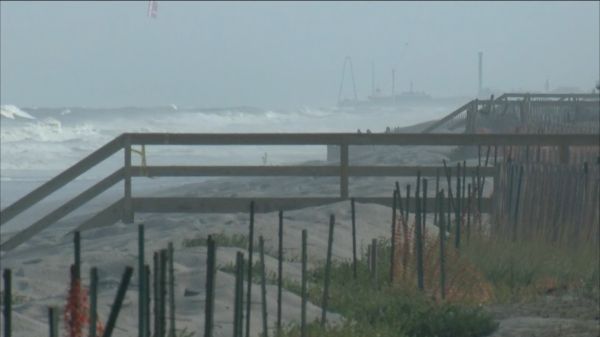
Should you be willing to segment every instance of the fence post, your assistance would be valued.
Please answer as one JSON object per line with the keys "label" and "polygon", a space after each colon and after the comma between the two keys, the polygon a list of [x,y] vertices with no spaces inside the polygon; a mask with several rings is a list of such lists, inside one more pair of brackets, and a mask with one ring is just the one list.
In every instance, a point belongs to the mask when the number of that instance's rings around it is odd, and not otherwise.
{"label": "fence post", "polygon": [[340,196],[343,200],[348,198],[348,172],[349,152],[347,144],[341,144],[340,147]]}
{"label": "fence post", "polygon": [[423,262],[422,229],[421,207],[420,194],[420,189],[421,173],[419,170],[417,173],[417,184],[415,198],[416,209],[415,211],[416,215],[415,226],[415,237],[416,243],[415,245],[417,261],[417,281],[419,290],[424,290],[423,273]]}
{"label": "fence post", "polygon": [[356,217],[355,200],[353,197],[351,200],[351,207],[352,229],[352,238],[353,260],[353,276],[356,281],[357,278],[357,267],[356,246]]}
{"label": "fence post", "polygon": [[278,236],[279,240],[278,247],[278,276],[277,285],[278,289],[277,296],[277,323],[276,321],[277,332],[278,336],[281,332],[281,327],[282,305],[282,278],[283,270],[282,272],[283,258],[283,212],[281,209],[279,212],[279,225]]}
{"label": "fence post", "polygon": [[322,304],[321,326],[324,327],[326,322],[326,314],[328,302],[329,290],[330,279],[331,265],[332,249],[333,241],[334,230],[335,220],[335,216],[332,214],[330,217],[329,229],[328,244],[326,260],[325,272],[324,287]]}
{"label": "fence post", "polygon": [[233,337],[243,337],[243,289],[244,267],[244,260],[242,252],[237,252],[236,257],[235,289],[234,306],[234,332]]}
{"label": "fence post", "polygon": [[377,264],[378,260],[377,262],[378,253],[377,246],[378,246],[377,239],[373,238],[375,239],[372,239],[372,244],[370,245],[371,251],[370,255],[371,261],[371,275],[373,284],[375,288],[378,288],[378,279],[377,270],[378,272]]}
{"label": "fence post", "polygon": [[154,269],[153,286],[153,297],[154,303],[153,301],[154,321],[154,337],[160,337],[160,303],[160,271],[159,255],[156,250],[153,254],[153,265]]}
{"label": "fence post", "polygon": [[394,280],[394,265],[395,251],[396,229],[396,222],[397,202],[398,190],[394,190],[393,195],[393,208],[391,228],[391,239],[390,243],[391,243],[390,263],[389,276],[389,280],[392,284]]}
{"label": "fence post", "polygon": [[169,241],[168,246],[168,269],[169,303],[169,330],[168,337],[175,337],[176,333],[175,316],[175,287],[174,264],[174,250],[173,243]]}
{"label": "fence post", "polygon": [[216,250],[215,241],[210,234],[205,242],[207,243],[206,262],[206,298],[204,302],[204,337],[212,337],[213,329],[213,320],[215,297],[215,270]]}
{"label": "fence post", "polygon": [[252,280],[253,258],[254,218],[254,201],[251,201],[250,206],[250,214],[249,237],[249,244],[248,271],[247,289],[246,318],[246,337],[250,337],[250,328],[251,306],[251,298]]}
{"label": "fence post", "polygon": [[438,209],[439,204],[437,201],[438,196],[439,192],[439,177],[440,171],[439,173],[439,168],[436,168],[436,180],[435,191],[436,199],[434,213],[434,225],[438,226],[438,219],[439,207]]}
{"label": "fence post", "polygon": [[52,337],[59,337],[58,320],[58,308],[54,307],[48,307],[49,332],[49,336]]}
{"label": "fence post", "polygon": [[455,239],[455,246],[458,250],[460,247],[461,225],[461,192],[461,167],[460,163],[457,163],[457,168],[456,193],[456,197],[455,220],[455,227],[456,225],[455,232],[456,230]]}
{"label": "fence post", "polygon": [[426,237],[426,220],[427,208],[428,184],[428,180],[424,178],[422,179],[423,191],[422,212],[422,217],[421,221],[422,225],[422,236],[425,241]]}
{"label": "fence post", "polygon": [[467,243],[471,242],[470,241],[470,234],[471,228],[470,230],[471,214],[472,191],[472,187],[470,183],[469,182],[467,192],[468,193],[467,198],[467,221],[466,225],[467,235]]}
{"label": "fence post", "polygon": [[261,297],[262,319],[263,337],[268,337],[268,323],[267,325],[268,319],[267,315],[266,282],[266,275],[264,255],[264,240],[262,234],[259,238],[260,265],[261,279]]}
{"label": "fence post", "polygon": [[89,327],[89,337],[97,337],[97,297],[98,279],[97,268],[93,266],[90,271],[90,288],[89,292],[90,302]]}
{"label": "fence post", "polygon": [[519,168],[519,173],[516,196],[515,209],[514,213],[513,234],[513,241],[516,241],[517,237],[518,216],[519,210],[520,197],[521,189],[523,174],[523,168],[522,164]]}
{"label": "fence post", "polygon": [[122,222],[128,224],[133,223],[134,219],[133,207],[132,200],[132,194],[131,171],[131,137],[128,135],[124,137],[124,196],[123,205]]}
{"label": "fence post", "polygon": [[443,205],[444,197],[444,190],[442,189],[438,195],[438,209],[440,214],[439,217],[439,230],[440,252],[440,285],[441,297],[443,301],[445,298],[445,238],[446,232],[445,226]]}
{"label": "fence post", "polygon": [[301,316],[301,337],[307,337],[306,319],[307,291],[307,257],[307,231],[305,228],[302,232],[302,238],[301,261]]}
{"label": "fence post", "polygon": [[79,281],[81,278],[81,247],[80,232],[75,230],[74,235],[74,260],[75,272],[75,276]]}
{"label": "fence post", "polygon": [[133,267],[127,266],[123,275],[114,301],[107,321],[106,328],[104,332],[103,337],[112,337],[112,332],[115,326],[122,304],[124,298],[133,272]]}
{"label": "fence post", "polygon": [[138,276],[139,280],[138,311],[138,324],[139,328],[138,337],[146,337],[148,333],[144,330],[146,326],[144,321],[145,317],[144,308],[145,310],[145,288],[147,285],[147,280],[145,279],[145,275],[144,264],[145,266],[144,255],[145,255],[144,248],[145,239],[144,238],[144,225],[139,223],[138,228]]}
{"label": "fence post", "polygon": [[167,291],[167,249],[161,249],[159,254],[160,268],[160,295],[159,293],[160,301],[160,336],[165,337],[167,329],[166,318],[167,307],[166,303]]}
{"label": "fence post", "polygon": [[569,163],[570,155],[569,146],[567,145],[560,145],[559,148],[559,160],[561,164],[567,164]]}
{"label": "fence post", "polygon": [[151,329],[150,328],[151,321],[150,298],[150,287],[151,289],[150,282],[151,272],[149,264],[145,264],[144,267],[145,277],[144,275],[145,281],[144,306],[144,315],[145,313],[144,322],[145,325],[144,330],[146,335],[143,337],[150,337],[151,333],[150,334]]}
{"label": "fence post", "polygon": [[409,183],[406,187],[406,207],[405,211],[406,213],[404,218],[408,226],[409,219],[410,201],[411,190],[411,186]]}
{"label": "fence post", "polygon": [[11,337],[12,329],[12,274],[11,269],[5,269],[3,273],[4,287],[4,300],[3,298],[4,306],[4,312],[3,310],[4,318],[4,337]]}

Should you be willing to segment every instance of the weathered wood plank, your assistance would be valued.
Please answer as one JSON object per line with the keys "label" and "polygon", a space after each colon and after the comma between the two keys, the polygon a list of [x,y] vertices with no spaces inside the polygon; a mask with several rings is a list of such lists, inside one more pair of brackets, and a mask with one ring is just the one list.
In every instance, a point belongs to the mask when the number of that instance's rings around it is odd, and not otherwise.
{"label": "weathered wood plank", "polygon": [[121,168],[67,202],[39,220],[21,231],[0,245],[0,250],[5,251],[12,250],[33,236],[65,216],[85,203],[114,185],[123,179],[123,168]]}
{"label": "weathered wood plank", "polygon": [[123,136],[119,136],[58,175],[18,200],[4,209],[0,213],[0,226],[4,224],[31,206],[55,191],[73,180],[80,175],[115,153],[121,149]]}
{"label": "weathered wood plank", "polygon": [[[251,201],[255,201],[255,211],[260,213],[273,212],[280,210],[288,210],[299,209],[329,204],[343,201],[347,201],[347,199],[336,197],[293,197],[279,198],[275,197],[269,198],[261,197],[257,198],[243,197],[228,198],[222,197],[167,197],[163,198],[157,197],[147,197],[141,198],[132,198],[135,212],[148,213],[223,213],[246,212]],[[356,197],[354,202],[378,204],[391,207],[393,200],[389,197]],[[489,210],[491,202],[489,198],[484,198],[482,207],[486,212]],[[410,208],[411,212],[415,210],[415,200],[411,200]],[[429,197],[427,202],[432,204],[435,200]]]}
{"label": "weathered wood plank", "polygon": [[594,134],[562,134],[558,135],[546,134],[429,134],[415,133],[381,134],[331,133],[261,133],[251,134],[247,133],[223,134],[164,133],[129,133],[123,135],[132,138],[132,145],[273,145],[326,145],[331,144],[344,145],[417,145],[440,146],[479,145],[565,145],[575,146],[597,145],[598,135]]}
{"label": "weathered wood plank", "polygon": [[[340,166],[334,166],[149,166],[145,167],[141,166],[131,166],[132,176],[137,177],[200,177],[259,176],[303,176],[336,177],[340,175]],[[416,176],[416,172],[420,170],[423,176],[435,176],[437,169],[443,169],[443,167],[431,166],[348,166],[348,176],[377,177],[375,176],[391,177]],[[493,167],[482,167],[480,171],[482,176],[491,177],[495,174]],[[470,167],[466,170],[468,175],[475,175],[476,171],[475,167]]]}

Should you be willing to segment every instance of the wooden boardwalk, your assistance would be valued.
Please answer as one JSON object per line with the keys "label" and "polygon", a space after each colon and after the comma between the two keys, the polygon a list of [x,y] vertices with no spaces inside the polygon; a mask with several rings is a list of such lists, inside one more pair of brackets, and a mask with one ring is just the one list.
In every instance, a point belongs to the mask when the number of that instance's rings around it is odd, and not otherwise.
{"label": "wooden boardwalk", "polygon": [[[388,145],[413,146],[422,145],[445,146],[499,146],[506,145],[535,146],[557,146],[568,153],[569,147],[598,145],[598,134],[536,135],[532,134],[381,134],[328,133],[252,134],[183,134],[161,133],[126,133],[114,139],[57,176],[2,210],[0,214],[0,226],[5,224],[65,185],[121,150],[125,153],[123,166],[91,187],[70,199],[62,205],[1,244],[0,249],[4,251],[11,250],[116,184],[123,183],[123,197],[92,217],[81,225],[82,229],[115,223],[120,220],[126,223],[133,223],[135,212],[237,212],[246,211],[250,200],[256,200],[256,210],[266,212],[280,209],[293,209],[336,202],[349,199],[348,186],[350,176],[414,176],[419,171],[424,175],[431,175],[443,167],[395,166],[351,166],[348,159],[348,147],[360,145]],[[180,197],[162,198],[132,197],[132,177],[149,176],[165,177],[218,176],[291,176],[338,177],[340,182],[339,197],[311,197],[283,198],[275,196],[268,198],[190,198]],[[335,166],[282,166],[278,167],[258,166],[131,166],[132,145],[193,145],[197,146],[208,145],[335,145],[340,147],[340,159]],[[352,196],[359,202],[375,203],[392,206],[392,198],[382,197],[364,197]],[[481,168],[480,175],[489,177],[494,176],[494,169]],[[490,200],[484,199],[484,210],[489,210]]]}

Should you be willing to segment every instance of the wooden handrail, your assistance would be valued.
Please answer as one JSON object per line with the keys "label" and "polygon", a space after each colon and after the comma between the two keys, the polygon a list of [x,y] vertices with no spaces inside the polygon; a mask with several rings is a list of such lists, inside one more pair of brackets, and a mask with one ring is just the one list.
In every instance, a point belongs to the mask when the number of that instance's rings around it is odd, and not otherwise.
{"label": "wooden handrail", "polygon": [[[467,145],[547,145],[563,147],[597,145],[598,134],[563,134],[559,135],[539,134],[368,134],[342,133],[286,133],[242,134],[124,133],[0,212],[0,216],[3,224],[121,149],[126,148],[124,166],[0,245],[0,250],[9,250],[14,248],[120,181],[125,180],[124,196],[83,227],[91,227],[94,221],[113,221],[117,218],[116,209],[122,208],[122,221],[132,221],[134,211],[148,211],[155,207],[157,211],[176,210],[180,207],[193,209],[215,209],[237,206],[245,200],[234,198],[224,206],[218,206],[219,199],[164,199],[165,204],[159,204],[162,199],[142,198],[132,198],[128,191],[128,180],[130,193],[131,176],[311,176],[340,176],[340,196],[335,198],[295,198],[285,201],[296,206],[315,202],[343,200],[348,199],[348,176],[412,176],[419,169],[423,175],[434,175],[439,168],[434,166],[350,166],[347,153],[349,146],[396,145],[419,145],[442,146]],[[147,167],[131,166],[130,145],[147,145],[336,145],[342,148],[340,164],[333,166],[282,166],[278,167],[236,166],[153,166]],[[482,168],[480,174],[486,176],[493,175],[492,169]],[[270,207],[277,204],[276,198],[261,200],[270,203]],[[361,198],[385,204],[387,199]],[[202,205],[193,206],[194,201],[203,201]]]}
{"label": "wooden handrail", "polygon": [[4,224],[33,205],[68,183],[72,181],[85,172],[113,154],[120,150],[123,146],[122,141],[123,135],[117,137],[72,166],[7,207],[0,211],[0,226]]}
{"label": "wooden handrail", "polygon": [[477,145],[487,146],[500,145],[537,145],[556,146],[560,145],[571,146],[596,145],[598,136],[593,134],[456,134],[452,133],[434,134],[412,133],[370,134],[342,133],[233,133],[229,134],[221,133],[212,134],[208,133],[201,134],[187,133],[129,133],[123,135],[131,138],[131,145],[270,145],[402,145],[454,146]]}
{"label": "wooden handrail", "polygon": [[30,226],[22,230],[0,245],[0,250],[5,251],[12,250],[33,236],[73,211],[85,203],[114,185],[123,179],[124,168],[121,168],[67,202]]}
{"label": "wooden handrail", "polygon": [[[144,166],[131,166],[132,176],[139,177],[217,177],[286,176],[336,177],[340,175],[340,170],[339,166],[325,166],[320,166]],[[416,176],[418,170],[422,176],[435,176],[438,169],[440,173],[445,172],[443,166],[348,166],[348,175],[356,177],[397,176],[395,177],[408,176]],[[494,167],[482,167],[480,170],[480,176],[489,177],[494,175]],[[476,167],[467,167],[467,175],[471,176],[476,174]],[[448,168],[452,170],[456,168]]]}

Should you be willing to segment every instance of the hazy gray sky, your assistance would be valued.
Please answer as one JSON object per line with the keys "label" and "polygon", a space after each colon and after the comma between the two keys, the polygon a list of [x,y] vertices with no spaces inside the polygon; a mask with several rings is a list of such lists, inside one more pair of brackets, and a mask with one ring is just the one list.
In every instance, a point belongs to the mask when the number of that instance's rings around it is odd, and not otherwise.
{"label": "hazy gray sky", "polygon": [[344,57],[352,56],[359,98],[364,98],[371,91],[371,62],[375,63],[377,82],[384,92],[391,90],[391,68],[396,68],[396,91],[407,90],[411,78],[417,90],[424,90],[433,95],[475,95],[477,88],[477,51],[484,51],[484,86],[506,91],[519,89],[542,90],[547,78],[551,87],[574,86],[590,91],[600,76],[600,10],[598,2],[493,2],[489,3],[331,2],[243,2],[235,3],[158,1],[158,18],[147,17],[147,2],[1,2],[1,60],[0,103],[27,106],[63,106],[67,105],[106,106],[175,104],[190,106],[223,106],[244,104],[271,107],[311,105],[335,105]]}

